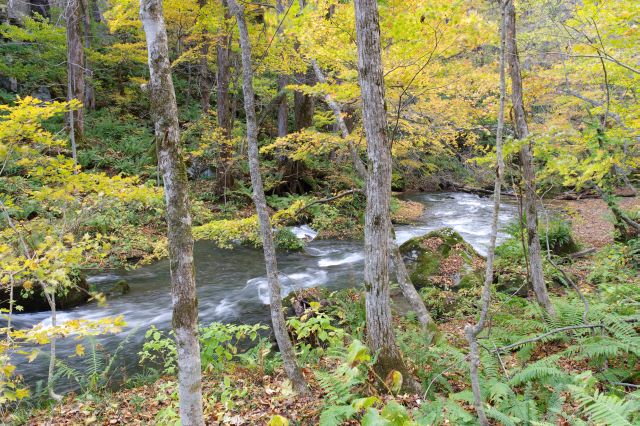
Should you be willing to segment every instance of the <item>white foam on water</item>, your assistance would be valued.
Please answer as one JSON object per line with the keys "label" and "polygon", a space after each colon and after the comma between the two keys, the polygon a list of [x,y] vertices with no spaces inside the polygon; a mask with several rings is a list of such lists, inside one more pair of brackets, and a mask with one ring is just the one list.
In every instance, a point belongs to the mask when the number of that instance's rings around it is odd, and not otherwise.
{"label": "white foam on water", "polygon": [[334,258],[322,259],[318,261],[318,267],[329,267],[358,262],[364,259],[364,255],[361,253],[353,253],[341,258]]}
{"label": "white foam on water", "polygon": [[[146,320],[142,321],[146,324],[154,324],[170,322],[171,321],[172,313],[170,309],[167,310],[167,311],[159,314],[148,320]],[[134,325],[138,325],[140,324],[136,324]]]}
{"label": "white foam on water", "polygon": [[215,307],[214,312],[214,314],[219,317],[225,317],[230,315],[234,313],[234,309],[237,303],[229,301],[226,297]]}
{"label": "white foam on water", "polygon": [[297,238],[308,242],[313,240],[317,237],[318,232],[314,230],[305,224],[306,225],[292,227],[288,228]]}
{"label": "white foam on water", "polygon": [[[306,272],[297,272],[289,274],[284,273],[280,273],[281,295],[283,298],[293,291],[304,288],[316,287],[325,284],[328,280],[328,275],[326,271],[320,270],[315,270],[307,269]],[[259,300],[266,305],[270,303],[268,283],[267,277],[259,277],[248,280],[245,289],[257,295]]]}
{"label": "white foam on water", "polygon": [[467,234],[475,236],[486,236],[490,235],[491,230],[489,228],[485,227],[478,227],[472,228],[469,226],[461,226],[457,229],[456,229],[459,233],[463,234]]}
{"label": "white foam on water", "polygon": [[458,225],[463,225],[469,223],[470,219],[465,217],[460,217],[462,218],[445,219],[442,221],[444,225],[452,227],[454,227]]}
{"label": "white foam on water", "polygon": [[101,274],[90,276],[88,276],[86,280],[88,284],[96,284],[106,282],[113,282],[118,280],[122,278],[120,276],[115,274],[108,273],[106,274]]}
{"label": "white foam on water", "polygon": [[395,240],[398,245],[401,245],[407,241],[413,238],[425,235],[429,232],[435,229],[431,227],[412,227],[408,228],[396,229],[395,236],[396,236]]}

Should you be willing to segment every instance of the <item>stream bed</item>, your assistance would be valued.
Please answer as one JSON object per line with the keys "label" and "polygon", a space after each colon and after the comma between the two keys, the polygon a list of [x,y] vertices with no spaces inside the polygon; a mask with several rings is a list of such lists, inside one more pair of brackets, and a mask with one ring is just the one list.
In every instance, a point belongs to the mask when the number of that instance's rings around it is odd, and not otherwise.
{"label": "stream bed", "polygon": [[[246,323],[269,322],[268,292],[262,250],[242,247],[231,250],[218,249],[212,242],[200,241],[195,244],[195,257],[199,304],[199,320],[206,324],[216,321]],[[96,341],[106,350],[113,352],[124,339],[129,339],[118,354],[118,364],[132,374],[138,369],[138,353],[144,340],[145,331],[152,325],[165,330],[171,328],[171,308],[169,266],[167,259],[129,271],[112,271],[92,276],[88,280],[98,286],[126,279],[131,290],[126,294],[109,298],[105,307],[92,303],[58,313],[58,323],[71,319],[96,319],[108,316],[123,315],[127,325],[124,331],[116,335],[99,336]],[[315,240],[307,244],[303,253],[282,253],[277,256],[284,296],[295,289],[320,286],[337,289],[361,285],[363,273],[363,253],[361,241]],[[425,205],[424,214],[416,224],[396,226],[396,236],[399,243],[443,227],[451,227],[462,235],[477,250],[485,256],[488,244],[493,206],[493,200],[466,193],[408,194],[404,199],[420,202]],[[48,364],[48,347],[42,347],[42,354],[31,364],[22,358],[16,358],[17,373],[23,375],[26,382],[32,385],[39,380],[46,380]],[[49,324],[49,312],[15,314],[13,320],[14,326],[20,328],[42,323]],[[69,338],[57,342],[57,354],[64,362],[78,363],[79,358],[67,358],[74,353],[77,340]],[[502,227],[517,215],[516,204],[505,203],[501,209],[500,222]],[[73,388],[73,383],[57,383],[56,388],[59,392]],[[507,236],[499,232],[498,241],[502,241]]]}

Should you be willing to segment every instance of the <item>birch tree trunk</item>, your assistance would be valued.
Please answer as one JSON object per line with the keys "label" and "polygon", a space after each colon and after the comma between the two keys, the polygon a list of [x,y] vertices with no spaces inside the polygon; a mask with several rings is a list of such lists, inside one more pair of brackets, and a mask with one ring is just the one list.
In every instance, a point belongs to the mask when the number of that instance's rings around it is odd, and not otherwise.
{"label": "birch tree trunk", "polygon": [[[408,302],[412,309],[416,314],[419,321],[425,329],[434,328],[435,324],[422,299],[412,283],[398,247],[393,237],[392,226],[390,224],[390,243],[392,258],[396,271],[396,277],[404,297]],[[342,115],[342,109],[339,103],[334,100],[331,95],[325,94],[325,101],[333,111],[337,126],[340,131],[342,138],[347,140],[353,165],[357,173],[362,180],[366,182],[367,176],[367,171],[365,166],[359,156],[355,147],[349,137],[350,133]],[[319,83],[325,83],[326,79],[322,71],[316,61],[312,59],[311,64],[315,72],[315,76]]]}
{"label": "birch tree trunk", "polygon": [[198,315],[193,253],[193,241],[188,203],[188,187],[186,169],[181,157],[179,143],[180,139],[177,107],[168,54],[168,45],[161,0],[140,0],[140,15],[147,40],[150,77],[148,88],[150,98],[151,114],[155,123],[155,134],[158,158],[158,164],[163,180],[166,205],[173,313],[173,327],[177,346],[178,380],[178,387],[181,421],[183,425],[204,425],[201,388],[201,362],[198,335]]}
{"label": "birch tree trunk", "polygon": [[371,351],[378,354],[375,370],[381,378],[386,378],[392,371],[396,370],[403,374],[405,390],[415,384],[404,363],[393,331],[389,292],[389,271],[391,228],[390,212],[391,192],[391,150],[387,135],[387,124],[384,93],[384,84],[381,54],[379,18],[376,0],[355,0],[355,14],[358,56],[358,71],[362,102],[363,121],[367,144],[368,168],[366,183],[366,197],[364,253],[365,257],[364,282],[366,293],[366,316],[367,338]]}
{"label": "birch tree trunk", "polygon": [[[542,257],[538,231],[538,218],[536,202],[537,200],[534,165],[531,145],[529,141],[521,146],[520,153],[524,186],[524,207],[526,218],[527,238],[530,266],[531,281],[538,303],[551,315],[555,315],[555,311],[548,294],[542,266]],[[529,134],[524,108],[522,79],[517,49],[516,21],[515,10],[513,0],[506,0],[505,10],[506,46],[506,53],[512,89],[512,101],[514,113],[514,124],[516,139],[525,139]]]}
{"label": "birch tree trunk", "polygon": [[303,395],[308,395],[309,391],[301,371],[298,367],[290,338],[288,334],[282,309],[281,294],[277,265],[275,248],[270,220],[268,213],[259,164],[258,133],[254,99],[253,76],[250,41],[243,8],[234,0],[229,0],[229,8],[236,17],[239,31],[242,56],[243,84],[244,99],[247,127],[248,157],[253,193],[253,198],[259,221],[268,280],[271,318],[274,332],[283,361],[285,370],[296,391]]}
{"label": "birch tree trunk", "polygon": [[[66,32],[67,38],[67,73],[68,85],[70,86],[72,98],[77,99],[83,103],[85,99],[85,69],[82,30],[83,25],[81,0],[68,0],[65,6]],[[82,140],[84,135],[84,109],[79,107],[76,111],[69,113],[74,115],[73,120],[74,132],[76,140]]]}

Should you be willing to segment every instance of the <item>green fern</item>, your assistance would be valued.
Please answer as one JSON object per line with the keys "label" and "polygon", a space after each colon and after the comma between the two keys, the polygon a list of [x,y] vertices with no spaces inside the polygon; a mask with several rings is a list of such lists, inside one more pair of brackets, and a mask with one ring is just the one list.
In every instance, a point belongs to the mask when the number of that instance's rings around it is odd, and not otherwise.
{"label": "green fern", "polygon": [[590,422],[601,425],[618,426],[632,426],[636,423],[632,419],[639,420],[638,416],[640,409],[640,402],[629,399],[624,400],[612,395],[603,394],[598,391],[592,394],[587,393],[584,388],[570,384],[568,388],[573,396],[579,403],[579,410],[588,418]]}

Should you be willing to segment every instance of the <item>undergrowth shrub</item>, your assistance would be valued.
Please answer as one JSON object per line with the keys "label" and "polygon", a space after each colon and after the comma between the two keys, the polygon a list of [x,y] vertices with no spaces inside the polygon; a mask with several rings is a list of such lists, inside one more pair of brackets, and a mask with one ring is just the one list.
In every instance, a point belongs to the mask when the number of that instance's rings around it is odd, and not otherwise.
{"label": "undergrowth shrub", "polygon": [[[208,326],[199,328],[200,335],[201,355],[203,369],[208,370],[222,371],[227,364],[241,352],[240,345],[244,342],[254,343],[258,341],[261,332],[268,330],[268,327],[260,324],[250,325],[239,325],[214,322]],[[139,353],[141,365],[148,363],[160,366],[165,374],[175,374],[177,370],[177,355],[175,341],[172,337],[173,331],[163,332],[153,326],[145,333],[145,341],[142,349]]]}

